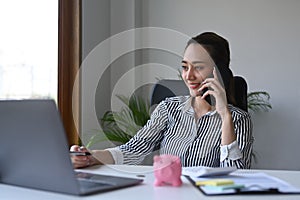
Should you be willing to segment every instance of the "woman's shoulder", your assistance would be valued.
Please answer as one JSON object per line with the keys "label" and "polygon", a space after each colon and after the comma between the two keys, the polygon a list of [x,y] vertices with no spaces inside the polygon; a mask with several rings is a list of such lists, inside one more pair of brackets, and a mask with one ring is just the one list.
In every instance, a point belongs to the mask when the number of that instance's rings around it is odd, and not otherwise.
{"label": "woman's shoulder", "polygon": [[190,98],[190,96],[175,96],[173,97],[168,97],[164,99],[164,100],[160,102],[161,106],[165,107],[165,108],[169,107],[170,109],[170,107],[175,108],[179,108],[183,107],[187,102],[188,104],[188,102]]}
{"label": "woman's shoulder", "polygon": [[189,101],[190,96],[175,96],[173,97],[167,97],[164,101],[167,103],[183,103],[187,101],[188,99]]}
{"label": "woman's shoulder", "polygon": [[229,103],[228,107],[232,114],[233,118],[248,118],[250,119],[251,117],[249,113],[237,107],[230,104]]}
{"label": "woman's shoulder", "polygon": [[178,104],[180,105],[186,103],[190,98],[190,96],[175,96],[173,97],[168,97],[164,99],[166,100],[162,101],[166,104]]}

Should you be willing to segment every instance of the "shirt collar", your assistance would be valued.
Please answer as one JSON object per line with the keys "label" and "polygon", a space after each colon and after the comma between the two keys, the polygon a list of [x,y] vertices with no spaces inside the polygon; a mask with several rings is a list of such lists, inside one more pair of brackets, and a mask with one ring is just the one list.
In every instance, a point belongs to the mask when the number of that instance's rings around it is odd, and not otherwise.
{"label": "shirt collar", "polygon": [[[183,110],[181,111],[191,115],[194,115],[194,110],[192,106],[192,103],[193,97],[189,96],[179,105],[180,106],[176,109],[181,110]],[[217,113],[215,109],[214,110],[208,111],[205,115],[211,116],[216,114]]]}

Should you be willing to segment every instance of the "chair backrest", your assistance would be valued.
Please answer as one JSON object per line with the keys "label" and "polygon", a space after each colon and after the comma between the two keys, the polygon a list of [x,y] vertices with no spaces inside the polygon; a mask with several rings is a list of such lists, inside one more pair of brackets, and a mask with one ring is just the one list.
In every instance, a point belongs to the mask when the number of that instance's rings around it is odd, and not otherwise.
{"label": "chair backrest", "polygon": [[168,97],[179,96],[185,95],[189,95],[189,91],[185,84],[182,80],[181,80],[164,79],[160,80],[155,84],[153,88],[151,97],[150,104],[152,106],[159,103],[163,100]]}
{"label": "chair backrest", "polygon": [[248,112],[248,103],[247,99],[248,89],[246,80],[243,77],[239,76],[234,76],[234,90],[236,103],[237,107],[238,107],[243,110],[247,112]]}
{"label": "chair backrest", "polygon": [[[151,106],[157,104],[166,98],[169,97],[184,95],[189,95],[189,91],[184,82],[181,80],[162,79],[157,82],[154,86],[152,91],[151,100],[150,102]],[[248,111],[247,106],[247,84],[244,78],[240,76],[234,76],[234,86],[235,90],[234,90],[236,102],[236,106],[247,112]]]}

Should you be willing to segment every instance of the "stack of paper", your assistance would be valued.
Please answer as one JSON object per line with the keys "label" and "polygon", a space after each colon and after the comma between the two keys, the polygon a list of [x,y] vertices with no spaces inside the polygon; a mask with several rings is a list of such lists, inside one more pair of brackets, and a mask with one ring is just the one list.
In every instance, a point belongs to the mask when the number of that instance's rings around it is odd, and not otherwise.
{"label": "stack of paper", "polygon": [[197,177],[214,176],[227,175],[231,173],[232,172],[236,171],[238,169],[235,167],[222,167],[224,168],[216,167],[210,167],[199,166],[195,167],[183,167],[182,170],[182,174],[185,175],[193,177]]}

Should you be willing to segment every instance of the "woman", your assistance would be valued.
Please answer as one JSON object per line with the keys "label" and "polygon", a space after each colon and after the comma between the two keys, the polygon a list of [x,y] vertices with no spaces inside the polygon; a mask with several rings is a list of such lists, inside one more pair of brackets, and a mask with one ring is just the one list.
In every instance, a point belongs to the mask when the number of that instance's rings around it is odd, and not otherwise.
{"label": "woman", "polygon": [[[182,62],[182,78],[189,89],[190,96],[181,96],[168,98],[161,102],[153,112],[150,119],[144,127],[127,143],[118,147],[102,150],[92,150],[92,156],[72,156],[72,161],[75,168],[79,168],[97,164],[137,164],[141,162],[145,156],[153,152],[157,146],[160,146],[160,154],[171,154],[180,156],[181,160],[183,166],[203,166],[218,167],[235,166],[238,168],[250,168],[251,164],[251,157],[253,141],[252,130],[252,122],[248,113],[234,107],[234,99],[232,93],[232,87],[233,75],[229,68],[230,58],[230,53],[228,41],[217,34],[210,32],[205,32],[189,40],[185,49]],[[71,147],[71,151],[88,151],[84,148],[75,145]]]}

